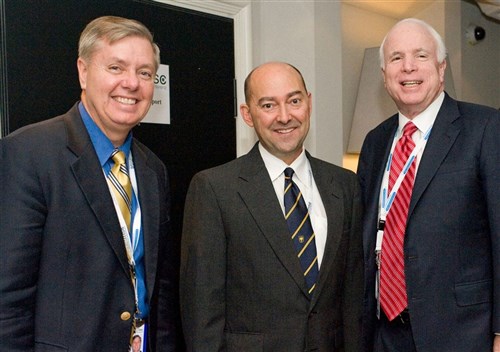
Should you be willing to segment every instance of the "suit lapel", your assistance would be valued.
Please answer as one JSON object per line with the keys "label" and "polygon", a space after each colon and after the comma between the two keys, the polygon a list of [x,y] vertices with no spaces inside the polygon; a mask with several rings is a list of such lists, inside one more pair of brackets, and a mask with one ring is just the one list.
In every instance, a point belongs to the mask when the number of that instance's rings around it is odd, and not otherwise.
{"label": "suit lapel", "polygon": [[82,191],[86,198],[89,205],[101,226],[102,230],[127,276],[129,276],[129,272],[126,253],[117,216],[114,207],[112,206],[113,202],[100,164],[85,127],[78,112],[76,104],[68,113],[65,118],[68,134],[68,147],[76,155],[76,159],[71,165],[76,180],[79,184]]}
{"label": "suit lapel", "polygon": [[328,284],[326,280],[333,268],[333,264],[337,253],[344,226],[344,220],[345,212],[343,198],[343,193],[340,184],[336,181],[331,173],[326,169],[315,159],[308,154],[308,158],[310,162],[315,182],[321,196],[327,217],[328,225],[327,236],[323,258],[319,274],[318,283],[313,295],[311,309],[317,300],[324,286]]}
{"label": "suit lapel", "polygon": [[142,234],[144,241],[144,251],[145,269],[147,290],[149,298],[151,298],[157,270],[158,256],[159,228],[159,212],[158,195],[160,194],[158,186],[158,179],[156,173],[147,165],[147,157],[139,147],[134,143],[132,148],[133,158],[138,186],[139,200],[141,208],[142,218]]}
{"label": "suit lapel", "polygon": [[424,151],[417,173],[413,189],[408,216],[410,216],[419,200],[445,158],[456,139],[460,131],[460,126],[452,123],[460,116],[456,102],[446,95],[445,99],[440,109],[433,126],[432,131]]}
{"label": "suit lapel", "polygon": [[267,170],[256,145],[244,158],[248,159],[243,164],[240,176],[240,189],[239,193],[243,200],[269,244],[273,249],[281,263],[304,293],[308,295],[302,270],[290,237],[288,228]]}
{"label": "suit lapel", "polygon": [[371,255],[375,247],[375,236],[373,236],[373,232],[377,226],[379,213],[378,214],[379,204],[379,200],[382,182],[386,165],[390,152],[394,136],[398,126],[398,114],[391,117],[383,126],[379,135],[375,137],[375,143],[372,144],[374,150],[366,151],[370,157],[367,158],[371,164],[366,166],[365,174],[371,174],[375,176],[365,175],[370,180],[369,184],[365,185],[365,191],[368,195],[365,218],[365,226],[370,227],[363,231],[364,235],[363,244],[365,256],[367,254]]}

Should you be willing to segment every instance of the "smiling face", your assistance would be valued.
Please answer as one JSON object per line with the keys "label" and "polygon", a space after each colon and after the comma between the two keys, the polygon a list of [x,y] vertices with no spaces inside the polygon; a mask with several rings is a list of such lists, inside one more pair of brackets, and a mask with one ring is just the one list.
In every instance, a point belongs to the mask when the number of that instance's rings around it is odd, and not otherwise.
{"label": "smiling face", "polygon": [[383,46],[384,60],[383,76],[386,89],[396,104],[400,112],[410,119],[424,111],[438,96],[444,90],[444,74],[446,66],[446,61],[438,62],[436,41],[424,27],[416,23],[407,22],[396,25],[389,33]]}
{"label": "smiling face", "polygon": [[309,130],[312,105],[311,94],[307,92],[300,74],[292,67],[283,63],[267,63],[255,69],[251,75],[249,83],[249,102],[241,105],[240,110],[244,120],[249,126],[254,127],[260,142],[266,150],[289,165],[302,153],[303,143]]}
{"label": "smiling face", "polygon": [[139,336],[135,336],[132,341],[132,351],[135,352],[139,352],[141,347],[141,337]]}
{"label": "smiling face", "polygon": [[88,62],[79,57],[77,63],[80,83],[82,90],[82,102],[95,123],[111,141],[116,146],[122,145],[131,128],[138,124],[146,114],[150,107],[154,91],[155,57],[151,43],[144,38],[133,36],[121,39],[111,44],[103,40]]}

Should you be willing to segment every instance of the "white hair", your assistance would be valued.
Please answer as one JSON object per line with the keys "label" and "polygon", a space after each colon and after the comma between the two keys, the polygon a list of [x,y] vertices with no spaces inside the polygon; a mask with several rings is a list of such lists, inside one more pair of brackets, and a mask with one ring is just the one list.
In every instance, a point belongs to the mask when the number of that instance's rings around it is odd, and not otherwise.
{"label": "white hair", "polygon": [[384,48],[386,40],[388,36],[392,31],[396,27],[401,24],[406,23],[411,23],[419,25],[428,31],[428,32],[434,40],[436,45],[436,49],[437,59],[440,64],[446,59],[447,54],[447,50],[444,42],[442,38],[438,32],[430,25],[426,22],[422,20],[414,18],[407,18],[400,21],[393,26],[391,30],[387,33],[382,42],[379,49],[379,60],[381,68],[384,69],[385,67],[384,52]]}

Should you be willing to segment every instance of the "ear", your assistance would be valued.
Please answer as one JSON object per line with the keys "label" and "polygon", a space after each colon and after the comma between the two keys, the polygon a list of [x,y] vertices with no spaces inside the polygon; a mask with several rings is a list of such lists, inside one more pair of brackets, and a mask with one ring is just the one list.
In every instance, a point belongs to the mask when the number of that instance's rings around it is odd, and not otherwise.
{"label": "ear", "polygon": [[79,79],[80,85],[82,90],[86,89],[87,73],[88,72],[87,67],[88,65],[83,59],[79,58],[77,60],[77,66]]}
{"label": "ear", "polygon": [[308,104],[309,114],[312,114],[312,96],[311,92],[309,92],[307,93],[308,99]]}
{"label": "ear", "polygon": [[439,65],[438,69],[439,71],[440,82],[443,83],[444,83],[445,69],[446,71],[447,63],[445,58]]}
{"label": "ear", "polygon": [[385,72],[384,68],[381,68],[381,73],[384,85],[384,87],[388,87],[386,85]]}
{"label": "ear", "polygon": [[247,104],[241,104],[240,107],[240,112],[244,121],[248,126],[253,127],[255,127],[254,126],[251,114],[250,115],[250,110]]}

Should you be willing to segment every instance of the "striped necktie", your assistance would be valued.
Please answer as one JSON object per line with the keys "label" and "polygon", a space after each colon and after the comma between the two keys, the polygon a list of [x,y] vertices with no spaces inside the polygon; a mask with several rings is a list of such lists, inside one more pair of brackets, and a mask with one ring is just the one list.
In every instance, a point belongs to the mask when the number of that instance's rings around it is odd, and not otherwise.
{"label": "striped necktie", "polygon": [[[382,250],[380,278],[380,303],[382,308],[389,320],[392,320],[407,307],[407,298],[404,268],[404,238],[408,212],[415,174],[415,160],[413,160],[397,192],[394,200],[387,215],[382,246]],[[394,184],[401,172],[415,146],[411,136],[418,129],[412,122],[408,122],[404,127],[402,136],[396,144],[391,163],[389,177],[389,193],[392,189]]]}
{"label": "striped necktie", "polygon": [[294,171],[292,168],[286,168],[284,172],[285,176],[284,196],[285,216],[294,245],[304,273],[304,277],[311,296],[315,288],[319,271],[318,267],[316,246],[315,241],[315,235],[311,223],[308,211],[304,200],[302,194],[297,185],[293,182],[292,178]]}
{"label": "striped necktie", "polygon": [[131,199],[132,189],[127,167],[125,155],[122,151],[115,149],[112,154],[111,157],[114,163],[108,176],[108,178],[112,184],[111,190],[112,188],[116,201],[117,201],[121,212],[128,228],[130,231],[131,213]]}

